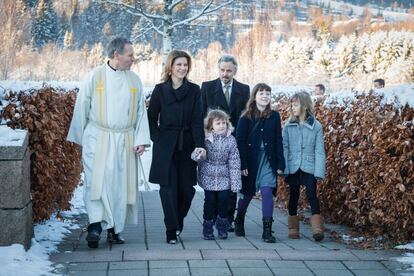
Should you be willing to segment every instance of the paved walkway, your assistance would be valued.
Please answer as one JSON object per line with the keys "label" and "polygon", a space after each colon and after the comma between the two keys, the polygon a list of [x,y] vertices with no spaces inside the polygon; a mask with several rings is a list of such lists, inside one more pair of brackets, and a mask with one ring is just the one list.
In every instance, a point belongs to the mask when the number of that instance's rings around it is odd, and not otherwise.
{"label": "paved walkway", "polygon": [[[277,240],[276,244],[268,244],[261,241],[261,220],[260,201],[254,199],[247,213],[246,224],[246,237],[237,237],[231,232],[227,240],[206,241],[201,238],[203,193],[197,192],[186,220],[180,242],[175,245],[166,244],[161,204],[157,191],[140,193],[139,208],[139,225],[129,226],[122,232],[127,244],[109,246],[106,242],[105,230],[99,248],[94,250],[88,248],[83,236],[76,248],[74,248],[80,235],[80,230],[73,231],[59,246],[59,252],[51,256],[51,260],[56,264],[56,272],[61,274],[76,275],[200,275],[330,275],[338,276],[347,275],[400,275],[407,272],[407,268],[393,259],[403,254],[399,251],[387,250],[360,250],[334,241],[328,237],[322,243],[317,243],[312,240],[310,225],[301,223],[301,240],[291,240],[287,239],[287,216],[285,212],[276,209],[274,229]],[[330,230],[343,231],[344,228],[333,225],[326,225]],[[87,218],[85,214],[78,218],[82,225],[86,224]]]}

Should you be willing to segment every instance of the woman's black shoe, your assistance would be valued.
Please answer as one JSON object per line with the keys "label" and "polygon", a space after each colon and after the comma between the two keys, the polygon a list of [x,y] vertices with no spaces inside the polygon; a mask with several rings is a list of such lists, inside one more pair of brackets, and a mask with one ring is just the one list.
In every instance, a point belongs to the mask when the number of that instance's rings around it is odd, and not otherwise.
{"label": "woman's black shoe", "polygon": [[119,244],[123,244],[125,243],[125,239],[119,234],[121,233],[115,234],[115,233],[113,228],[107,230],[107,242],[112,243]]}
{"label": "woman's black shoe", "polygon": [[179,219],[178,227],[176,231],[176,235],[179,236],[183,230],[184,219]]}
{"label": "woman's black shoe", "polygon": [[168,244],[176,244],[177,242],[177,236],[176,231],[178,230],[167,230],[166,233],[166,240]]}

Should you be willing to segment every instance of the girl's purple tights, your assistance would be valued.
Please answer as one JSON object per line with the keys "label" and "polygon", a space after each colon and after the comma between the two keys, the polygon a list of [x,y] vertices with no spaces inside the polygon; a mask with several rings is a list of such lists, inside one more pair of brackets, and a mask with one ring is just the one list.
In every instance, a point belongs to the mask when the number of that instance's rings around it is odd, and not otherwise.
{"label": "girl's purple tights", "polygon": [[[273,192],[273,187],[266,187],[266,186],[260,188],[260,192],[262,197],[262,214],[263,218],[272,218],[273,216],[273,197],[272,190]],[[240,198],[238,202],[238,206],[237,208],[238,212],[242,213],[246,212],[250,202],[252,198],[252,196],[248,196],[244,195],[244,199]]]}

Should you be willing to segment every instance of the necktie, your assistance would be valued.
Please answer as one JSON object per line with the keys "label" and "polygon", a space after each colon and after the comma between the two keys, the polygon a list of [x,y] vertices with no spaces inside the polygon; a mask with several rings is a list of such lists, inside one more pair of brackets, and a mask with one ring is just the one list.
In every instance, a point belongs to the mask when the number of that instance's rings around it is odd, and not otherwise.
{"label": "necktie", "polygon": [[229,85],[225,85],[225,90],[224,94],[227,104],[230,105],[230,87]]}

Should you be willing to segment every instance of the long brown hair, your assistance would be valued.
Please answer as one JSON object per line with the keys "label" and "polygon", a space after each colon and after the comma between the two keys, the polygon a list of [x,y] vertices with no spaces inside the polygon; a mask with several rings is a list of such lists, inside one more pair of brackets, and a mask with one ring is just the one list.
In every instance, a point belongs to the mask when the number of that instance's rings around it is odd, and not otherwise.
{"label": "long brown hair", "polygon": [[271,87],[268,85],[264,83],[259,83],[254,86],[254,87],[251,94],[249,99],[246,105],[246,110],[243,112],[242,117],[246,117],[249,119],[260,118],[258,117],[269,118],[272,112],[271,107],[271,103],[268,104],[263,112],[259,112],[261,111],[257,108],[256,101],[256,96],[259,91],[267,91],[271,92]]}
{"label": "long brown hair", "polygon": [[295,93],[290,99],[289,103],[290,105],[289,110],[290,108],[290,119],[295,121],[299,121],[299,117],[298,117],[293,114],[292,105],[293,102],[299,102],[301,111],[301,114],[305,114],[305,119],[306,119],[310,116],[314,117],[314,107],[310,94],[302,91],[302,92]]}
{"label": "long brown hair", "polygon": [[173,64],[176,59],[179,58],[183,57],[187,59],[188,66],[188,70],[186,78],[190,72],[192,67],[192,64],[190,55],[186,52],[181,50],[174,50],[169,53],[167,60],[163,68],[162,74],[161,77],[161,81],[164,82],[168,80],[170,78]]}

